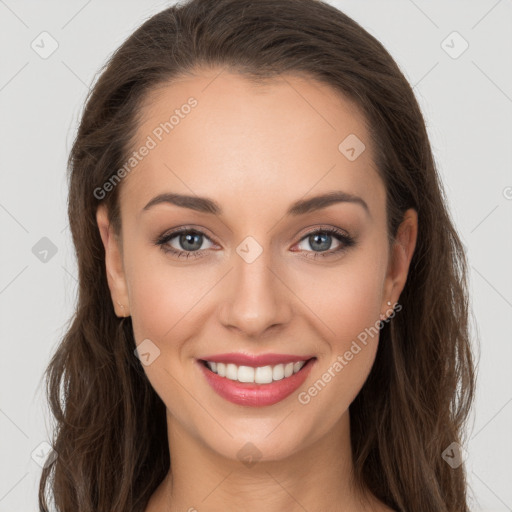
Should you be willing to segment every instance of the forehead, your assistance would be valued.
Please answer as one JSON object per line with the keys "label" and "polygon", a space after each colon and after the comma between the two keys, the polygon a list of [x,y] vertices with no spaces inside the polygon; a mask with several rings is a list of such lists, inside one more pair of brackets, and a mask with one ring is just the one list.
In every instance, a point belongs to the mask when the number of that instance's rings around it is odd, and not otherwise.
{"label": "forehead", "polygon": [[222,204],[244,197],[246,205],[258,210],[257,198],[265,198],[267,203],[288,205],[300,197],[337,189],[364,197],[367,203],[383,201],[384,189],[374,164],[373,151],[365,119],[355,104],[327,85],[301,75],[283,75],[257,84],[240,74],[218,69],[203,71],[160,86],[148,95],[139,114],[140,121],[134,145],[135,152],[144,145],[150,147],[122,183],[121,198],[122,209],[142,209],[151,198],[162,192],[174,192],[213,197]]}

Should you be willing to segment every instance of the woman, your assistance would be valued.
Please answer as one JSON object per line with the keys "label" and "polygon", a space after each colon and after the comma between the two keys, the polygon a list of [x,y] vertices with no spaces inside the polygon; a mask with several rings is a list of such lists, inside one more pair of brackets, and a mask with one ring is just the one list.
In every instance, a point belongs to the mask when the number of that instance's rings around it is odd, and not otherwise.
{"label": "woman", "polygon": [[73,322],[47,369],[49,399],[57,424],[53,445],[58,457],[42,471],[39,497],[41,510],[48,510],[47,493],[60,511],[296,511],[468,511],[464,465],[459,452],[474,391],[474,371],[469,339],[465,253],[447,210],[421,112],[409,84],[382,45],[351,19],[330,5],[314,0],[194,0],[165,10],[149,19],[115,52],[89,96],[70,156],[69,218],[79,265],[79,298]]}

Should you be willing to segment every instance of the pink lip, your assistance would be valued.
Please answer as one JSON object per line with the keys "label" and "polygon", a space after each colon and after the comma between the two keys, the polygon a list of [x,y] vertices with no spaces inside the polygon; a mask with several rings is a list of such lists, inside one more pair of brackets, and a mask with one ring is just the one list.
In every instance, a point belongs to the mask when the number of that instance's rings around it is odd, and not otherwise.
{"label": "pink lip", "polygon": [[201,360],[214,362],[231,363],[240,366],[260,367],[269,365],[274,366],[278,364],[284,364],[292,362],[305,361],[314,357],[313,355],[302,356],[298,355],[282,354],[275,354],[269,353],[265,354],[255,355],[240,353],[227,353],[202,357]]}
{"label": "pink lip", "polygon": [[[310,359],[303,367],[300,371],[287,378],[272,382],[267,384],[243,383],[229,379],[225,377],[221,377],[207,368],[201,360],[197,360],[200,369],[203,373],[213,390],[217,392],[220,396],[229,401],[238,405],[258,407],[271,405],[281,401],[290,395],[300,387],[306,379],[316,359]],[[301,356],[297,361],[304,360]],[[227,362],[225,358],[220,362]]]}

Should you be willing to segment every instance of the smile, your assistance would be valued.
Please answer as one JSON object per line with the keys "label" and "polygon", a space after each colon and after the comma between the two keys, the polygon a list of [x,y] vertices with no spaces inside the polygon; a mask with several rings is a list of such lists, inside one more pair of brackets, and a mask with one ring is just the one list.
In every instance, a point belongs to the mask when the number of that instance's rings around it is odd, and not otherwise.
{"label": "smile", "polygon": [[245,364],[238,365],[232,362],[206,360],[198,359],[197,362],[210,387],[219,395],[225,399],[235,404],[255,407],[272,405],[283,400],[295,391],[303,384],[316,360],[316,356],[307,359],[257,366],[257,357],[251,360],[245,359]]}

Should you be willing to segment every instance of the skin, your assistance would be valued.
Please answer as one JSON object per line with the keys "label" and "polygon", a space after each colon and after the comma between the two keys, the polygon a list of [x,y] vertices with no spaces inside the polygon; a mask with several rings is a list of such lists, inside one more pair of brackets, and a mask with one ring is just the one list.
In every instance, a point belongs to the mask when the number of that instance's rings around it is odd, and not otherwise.
{"label": "skin", "polygon": [[[284,75],[261,86],[220,68],[203,70],[150,93],[145,104],[134,147],[140,147],[155,128],[192,95],[199,103],[123,180],[120,192],[122,231],[120,239],[114,235],[103,204],[97,210],[97,221],[106,252],[106,266],[113,303],[118,316],[131,315],[137,345],[148,338],[160,349],[160,355],[144,369],[152,385],[166,405],[172,471],[153,494],[146,511],[312,511],[340,510],[349,512],[390,510],[370,494],[361,495],[350,483],[352,462],[348,408],[366,380],[375,359],[378,334],[305,406],[298,401],[298,393],[311,387],[362,332],[389,314],[404,287],[417,236],[417,213],[407,210],[394,245],[390,248],[386,234],[385,187],[374,166],[372,145],[364,120],[356,106],[324,84],[296,75]],[[209,354],[233,352],[313,354],[318,358],[303,387],[279,403],[264,407],[245,407],[228,402],[213,391],[196,365],[196,359]],[[201,246],[204,255],[186,261],[164,252],[152,240],[176,227],[191,226],[205,233]],[[339,203],[293,218],[284,214],[295,200],[341,189],[365,199],[369,214],[357,203]],[[164,191],[208,197],[220,203],[224,214],[217,216],[162,203],[140,213],[151,199]],[[307,256],[334,250],[344,243],[327,237],[327,250],[310,245],[307,235],[324,226],[338,227],[353,236],[357,243],[346,251],[316,260]],[[337,147],[349,134],[356,134],[367,148],[352,162]],[[249,264],[235,250],[247,236],[252,236],[264,251]],[[236,453],[249,442],[256,446],[262,457],[250,468],[241,462]],[[183,252],[191,247],[180,245],[179,235],[167,244]]]}

